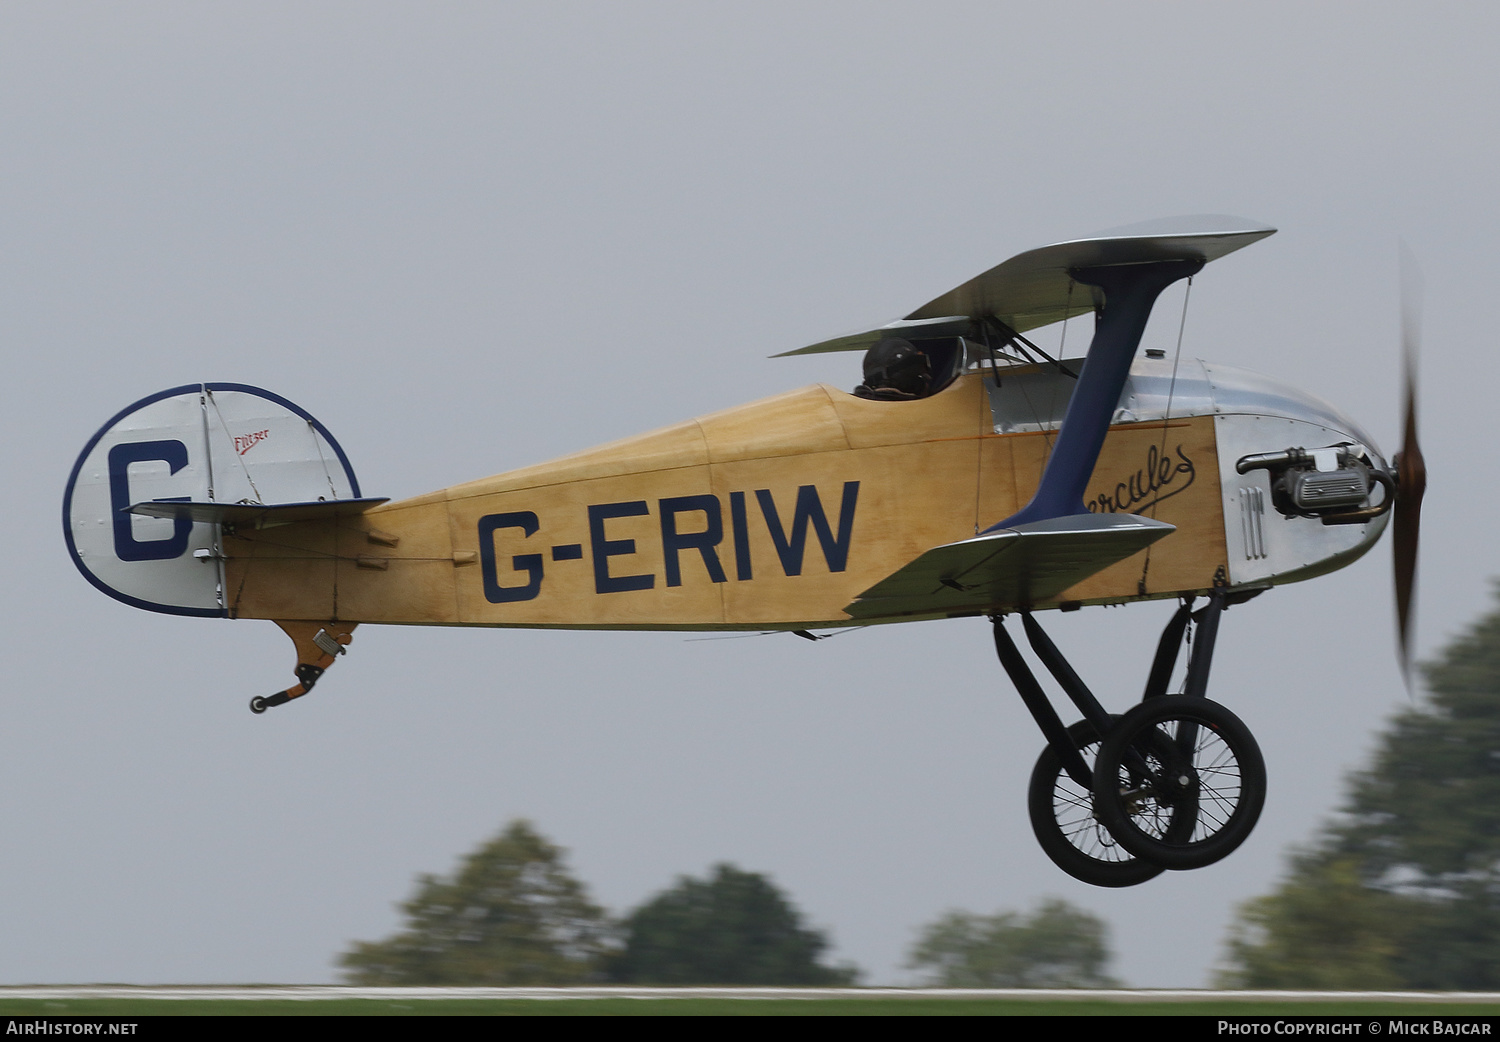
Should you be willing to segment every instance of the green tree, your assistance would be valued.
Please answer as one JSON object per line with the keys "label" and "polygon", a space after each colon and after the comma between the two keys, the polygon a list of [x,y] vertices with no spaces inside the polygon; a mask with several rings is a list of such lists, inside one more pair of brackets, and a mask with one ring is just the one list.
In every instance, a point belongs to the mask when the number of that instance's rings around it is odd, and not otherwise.
{"label": "green tree", "polygon": [[858,972],[851,967],[831,968],[817,961],[829,944],[821,932],[803,927],[801,915],[768,877],[720,863],[706,880],[681,877],[676,885],[638,907],[624,922],[624,947],[612,960],[610,975],[615,981],[671,985],[834,985],[851,983]]}
{"label": "green tree", "polygon": [[1422,669],[1429,693],[1420,704],[1396,715],[1382,739],[1369,768],[1353,776],[1341,817],[1324,827],[1312,848],[1294,857],[1288,876],[1275,892],[1243,905],[1228,942],[1223,984],[1268,987],[1344,986],[1490,990],[1500,987],[1500,609],[1482,618]]}
{"label": "green tree", "polygon": [[1325,850],[1295,855],[1290,877],[1273,893],[1242,904],[1226,945],[1230,970],[1220,975],[1219,984],[1226,987],[1343,990],[1397,988],[1402,983],[1392,966],[1400,941],[1392,925],[1399,922],[1405,900],[1362,884],[1356,860]]}
{"label": "green tree", "polygon": [[1059,899],[1045,900],[1030,917],[1007,911],[988,917],[962,911],[951,912],[924,928],[908,959],[908,967],[927,972],[931,984],[947,987],[1060,988],[1110,987],[1117,983],[1104,973],[1110,959],[1107,925],[1100,919]]}
{"label": "green tree", "polygon": [[584,887],[570,875],[564,863],[564,852],[537,833],[529,821],[515,820],[495,838],[464,858],[452,878],[420,875],[415,895],[402,906],[408,920],[405,930],[381,942],[358,942],[339,958],[352,984],[559,985],[597,980],[610,943],[610,927],[603,911],[589,900]]}

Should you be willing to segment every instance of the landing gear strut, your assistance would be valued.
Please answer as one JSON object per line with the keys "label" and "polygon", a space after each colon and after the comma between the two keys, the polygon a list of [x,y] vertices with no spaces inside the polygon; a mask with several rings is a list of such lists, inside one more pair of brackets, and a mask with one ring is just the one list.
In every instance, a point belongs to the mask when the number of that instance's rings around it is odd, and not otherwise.
{"label": "landing gear strut", "polygon": [[[1085,719],[1065,728],[998,615],[993,618],[996,654],[1048,742],[1032,773],[1027,803],[1033,830],[1044,851],[1063,871],[1094,886],[1123,887],[1145,882],[1167,869],[1182,870],[1205,866],[1230,854],[1249,835],[1259,816],[1265,793],[1265,768],[1258,746],[1246,726],[1228,709],[1205,698],[1209,670],[1226,594],[1215,588],[1206,605],[1194,612],[1191,598],[1180,607],[1162,633],[1140,704],[1121,717],[1106,712],[1028,610],[1020,614],[1032,650]],[[1189,622],[1196,626],[1183,695],[1165,693]]]}

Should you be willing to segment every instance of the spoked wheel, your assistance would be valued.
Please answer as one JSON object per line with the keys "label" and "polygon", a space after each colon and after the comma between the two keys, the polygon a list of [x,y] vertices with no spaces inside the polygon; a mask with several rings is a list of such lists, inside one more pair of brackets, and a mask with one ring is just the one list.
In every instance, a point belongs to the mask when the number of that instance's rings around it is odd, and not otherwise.
{"label": "spoked wheel", "polygon": [[[1166,696],[1146,700],[1125,715],[1100,745],[1094,768],[1094,801],[1101,820],[1126,851],[1168,869],[1183,870],[1204,867],[1232,853],[1250,834],[1263,807],[1266,779],[1264,760],[1250,731],[1229,709],[1202,697]],[[1192,831],[1185,834],[1176,823],[1191,819]]]}
{"label": "spoked wheel", "polygon": [[[1043,850],[1056,865],[1071,876],[1092,885],[1116,888],[1138,885],[1159,875],[1164,867],[1134,855],[1121,846],[1095,813],[1093,792],[1075,782],[1064,769],[1056,751],[1049,745],[1041,754],[1032,773],[1028,795],[1028,808],[1035,837]],[[1087,721],[1079,721],[1068,728],[1068,736],[1079,750],[1092,771],[1101,742],[1094,727]],[[1194,820],[1187,814],[1167,822],[1166,829],[1177,839],[1190,834]],[[1111,718],[1118,725],[1121,717]]]}

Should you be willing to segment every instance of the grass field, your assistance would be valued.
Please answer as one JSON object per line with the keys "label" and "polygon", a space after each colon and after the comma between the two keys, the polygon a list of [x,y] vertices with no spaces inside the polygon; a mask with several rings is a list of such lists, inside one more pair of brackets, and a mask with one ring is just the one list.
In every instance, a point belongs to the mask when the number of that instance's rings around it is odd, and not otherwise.
{"label": "grass field", "polygon": [[1360,997],[1343,994],[1325,997],[1273,995],[1229,998],[1200,993],[1187,997],[1162,998],[1136,993],[1028,996],[914,995],[910,992],[749,998],[723,996],[650,997],[426,997],[423,992],[384,994],[379,997],[284,997],[286,989],[267,989],[263,998],[225,997],[225,989],[207,989],[204,997],[146,997],[151,989],[108,989],[144,993],[98,996],[99,989],[77,989],[92,996],[67,994],[65,989],[49,989],[46,998],[0,994],[0,1016],[25,1017],[113,1016],[118,1017],[181,1016],[674,1016],[967,1016],[980,1015],[1135,1016],[1500,1016],[1500,995]]}

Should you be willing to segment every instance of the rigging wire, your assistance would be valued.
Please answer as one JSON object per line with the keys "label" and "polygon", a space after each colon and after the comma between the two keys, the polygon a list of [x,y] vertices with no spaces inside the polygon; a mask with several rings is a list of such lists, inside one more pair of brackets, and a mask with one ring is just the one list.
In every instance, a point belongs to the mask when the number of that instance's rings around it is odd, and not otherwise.
{"label": "rigging wire", "polygon": [[1059,358],[1064,356],[1068,323],[1071,312],[1071,301],[1076,283],[1070,276],[1067,296],[1065,301],[1064,316],[1059,347]]}
{"label": "rigging wire", "polygon": [[319,460],[322,467],[325,479],[329,486],[333,499],[338,501],[339,497],[332,475],[322,448],[322,444],[313,422],[309,419],[307,423],[308,429],[319,456]]}
{"label": "rigging wire", "polygon": [[212,406],[227,440],[230,449],[235,452],[235,457],[250,487],[256,498],[256,502],[264,505],[264,501],[255,484],[242,455],[234,449],[234,438],[230,432],[221,410],[211,390],[205,388],[205,392],[208,401]]}
{"label": "rigging wire", "polygon": [[[1164,460],[1172,406],[1185,331],[1185,325],[1193,279],[1190,275],[1186,282],[1167,400],[1162,421],[1162,432],[1158,455],[1158,461]],[[1147,578],[1151,557],[1151,546],[1147,545],[1142,574],[1138,584],[1138,592],[1143,596],[1147,591]],[[1150,503],[1151,517],[1155,521],[1160,498]]]}
{"label": "rigging wire", "polygon": [[[978,535],[980,531],[980,504],[982,488],[984,441],[987,426],[990,433],[994,432],[994,420],[989,393],[984,386],[981,360],[981,374],[979,392],[976,399],[978,408],[976,435],[976,465],[975,490],[974,535]],[[982,328],[985,350],[989,360],[994,386],[998,390],[1000,383],[998,366],[986,324]]]}
{"label": "rigging wire", "polygon": [[[1062,359],[1064,353],[1069,319],[1071,314],[1071,301],[1076,285],[1076,281],[1070,277],[1065,302],[1064,313],[1057,358]],[[1053,447],[1053,439],[1056,432],[1054,428],[1042,425],[1033,405],[1033,418],[1043,430],[1046,449],[1044,463],[1049,460]],[[1064,372],[1061,362],[1056,362],[1057,367]],[[1068,372],[1069,376],[1077,377]],[[1056,392],[1054,388],[1054,400]],[[1031,404],[1028,396],[1028,404]]]}

